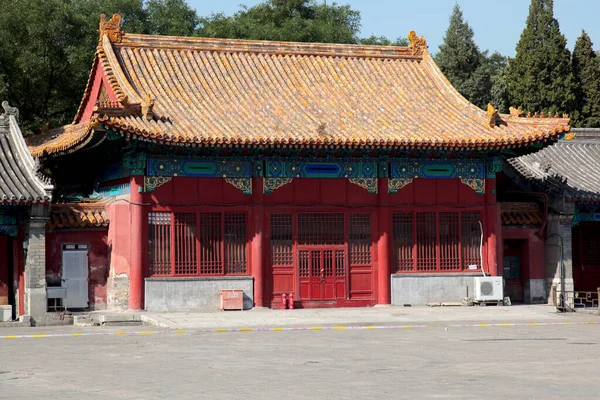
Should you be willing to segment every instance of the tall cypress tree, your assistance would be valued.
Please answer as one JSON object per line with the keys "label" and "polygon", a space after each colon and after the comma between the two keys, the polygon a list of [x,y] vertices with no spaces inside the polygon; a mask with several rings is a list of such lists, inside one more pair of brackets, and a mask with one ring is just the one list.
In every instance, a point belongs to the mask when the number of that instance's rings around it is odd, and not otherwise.
{"label": "tall cypress tree", "polygon": [[574,80],[570,60],[570,53],[566,46],[566,40],[560,31],[558,22],[553,15],[553,0],[532,0],[525,28],[516,47],[516,57],[510,60],[507,75],[507,79],[510,101],[513,106],[522,106],[524,111],[533,113],[539,111],[554,113],[570,112],[574,110],[575,102],[574,91]]}
{"label": "tall cypress tree", "polygon": [[453,86],[467,99],[478,106],[484,108],[490,100],[491,81],[488,67],[485,62],[485,58],[473,40],[473,30],[463,18],[463,14],[457,3],[450,18],[450,22],[443,41],[435,58],[436,63]]}
{"label": "tall cypress tree", "polygon": [[572,62],[573,72],[576,84],[575,95],[576,99],[577,109],[573,116],[573,121],[572,125],[576,127],[600,127],[600,61],[597,55],[594,51],[592,41],[586,32],[583,30],[581,35],[576,42],[573,53]]}

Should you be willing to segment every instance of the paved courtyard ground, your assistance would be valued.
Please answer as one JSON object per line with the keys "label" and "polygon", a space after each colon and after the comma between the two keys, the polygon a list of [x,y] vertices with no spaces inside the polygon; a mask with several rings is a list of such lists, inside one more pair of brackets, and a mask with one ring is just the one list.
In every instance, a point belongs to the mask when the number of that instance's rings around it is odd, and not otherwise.
{"label": "paved courtyard ground", "polygon": [[[441,398],[492,399],[515,398],[561,399],[565,398],[594,399],[599,397],[600,328],[598,317],[591,315],[571,315],[536,325],[523,323],[507,326],[477,326],[472,321],[420,322],[411,328],[286,331],[266,331],[209,333],[165,331],[152,327],[90,327],[9,328],[0,330],[0,335],[47,334],[51,336],[35,338],[0,339],[0,398],[13,399],[49,398],[56,399],[300,399]],[[73,333],[93,336],[53,336]]]}

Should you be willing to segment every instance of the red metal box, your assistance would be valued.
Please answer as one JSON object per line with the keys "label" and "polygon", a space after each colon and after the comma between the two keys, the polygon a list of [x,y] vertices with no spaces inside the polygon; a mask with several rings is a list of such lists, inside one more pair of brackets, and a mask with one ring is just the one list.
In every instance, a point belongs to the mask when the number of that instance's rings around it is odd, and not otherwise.
{"label": "red metal box", "polygon": [[220,306],[221,310],[243,310],[243,298],[244,300],[243,290],[230,289],[220,290]]}

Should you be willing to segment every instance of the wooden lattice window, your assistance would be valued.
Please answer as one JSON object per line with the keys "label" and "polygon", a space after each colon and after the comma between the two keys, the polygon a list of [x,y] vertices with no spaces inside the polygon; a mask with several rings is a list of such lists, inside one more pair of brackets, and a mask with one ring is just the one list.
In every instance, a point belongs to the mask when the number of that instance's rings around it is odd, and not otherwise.
{"label": "wooden lattice window", "polygon": [[344,245],[344,214],[340,213],[300,213],[298,216],[298,244],[303,245]]}
{"label": "wooden lattice window", "polygon": [[479,212],[398,212],[392,214],[393,238],[393,253],[396,272],[413,272],[460,271],[468,269],[472,265],[481,266],[480,245],[480,227],[479,223],[481,216]]}
{"label": "wooden lattice window", "polygon": [[243,274],[247,272],[246,247],[246,215],[243,213],[226,213],[225,216],[224,226],[225,238],[225,272],[228,274]]}
{"label": "wooden lattice window", "polygon": [[150,275],[168,275],[171,271],[171,214],[163,212],[150,212],[148,215],[148,233],[149,271]]}
{"label": "wooden lattice window", "polygon": [[459,212],[441,212],[438,217],[439,219],[439,241],[440,263],[440,269],[443,271],[461,270],[460,255],[459,222]]}
{"label": "wooden lattice window", "polygon": [[417,262],[417,271],[433,271],[437,269],[436,213],[432,212],[416,212],[416,232]]}
{"label": "wooden lattice window", "polygon": [[149,275],[154,276],[191,276],[204,275],[247,274],[246,231],[246,214],[240,213],[150,212],[148,216],[149,266]]}
{"label": "wooden lattice window", "polygon": [[370,214],[351,214],[349,217],[349,238],[350,260],[350,265],[369,265],[371,262],[371,233]]}
{"label": "wooden lattice window", "polygon": [[593,267],[600,266],[600,246],[597,244],[600,243],[600,231],[595,224],[591,224],[582,223],[577,231],[580,235],[574,235],[575,239],[573,241],[580,250],[578,256],[574,261],[578,264],[584,266]]}
{"label": "wooden lattice window", "polygon": [[413,224],[413,212],[400,212],[398,213],[393,213],[392,219],[393,225],[394,258],[397,271],[413,271],[415,267],[414,262],[414,247]]}
{"label": "wooden lattice window", "polygon": [[195,275],[197,272],[197,266],[196,225],[196,213],[174,213],[175,221],[175,275]]}
{"label": "wooden lattice window", "polygon": [[272,265],[279,266],[291,266],[293,263],[293,239],[292,214],[274,214],[270,216],[270,241],[271,249]]}
{"label": "wooden lattice window", "polygon": [[477,265],[479,269],[481,266],[481,228],[480,224],[481,216],[480,212],[463,212],[461,215],[461,234],[462,256],[462,264],[464,269],[468,269],[472,265]]}

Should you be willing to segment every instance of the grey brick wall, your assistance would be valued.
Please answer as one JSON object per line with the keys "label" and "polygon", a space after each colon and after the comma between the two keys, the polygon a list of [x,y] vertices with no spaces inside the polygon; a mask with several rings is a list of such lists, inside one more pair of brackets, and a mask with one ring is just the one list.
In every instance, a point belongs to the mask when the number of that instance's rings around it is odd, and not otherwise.
{"label": "grey brick wall", "polygon": [[26,238],[27,244],[24,275],[25,281],[25,291],[24,296],[25,310],[25,314],[31,316],[33,324],[44,324],[46,316],[46,309],[47,305],[46,294],[46,285],[45,232],[45,228],[49,215],[49,205],[41,204],[32,205],[30,218],[26,226]]}

